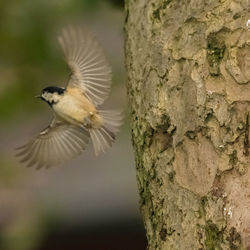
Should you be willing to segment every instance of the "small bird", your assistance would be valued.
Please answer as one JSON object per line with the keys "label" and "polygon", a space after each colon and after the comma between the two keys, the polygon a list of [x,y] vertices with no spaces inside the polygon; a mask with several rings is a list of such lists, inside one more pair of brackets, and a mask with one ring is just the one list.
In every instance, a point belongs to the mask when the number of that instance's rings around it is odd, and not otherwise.
{"label": "small bird", "polygon": [[27,166],[35,166],[38,168],[55,166],[82,153],[85,149],[90,137],[93,143],[95,153],[97,156],[100,152],[104,152],[111,147],[122,123],[122,112],[113,110],[102,110],[97,107],[105,101],[109,94],[112,77],[111,68],[105,57],[99,44],[93,35],[80,28],[75,28],[69,27],[64,29],[58,39],[64,54],[66,62],[71,72],[70,78],[65,88],[53,86],[44,88],[38,98],[48,103],[54,112],[54,117],[49,126],[40,132],[41,133],[23,146],[17,148],[18,152],[17,156],[21,158],[21,162],[26,162]]}

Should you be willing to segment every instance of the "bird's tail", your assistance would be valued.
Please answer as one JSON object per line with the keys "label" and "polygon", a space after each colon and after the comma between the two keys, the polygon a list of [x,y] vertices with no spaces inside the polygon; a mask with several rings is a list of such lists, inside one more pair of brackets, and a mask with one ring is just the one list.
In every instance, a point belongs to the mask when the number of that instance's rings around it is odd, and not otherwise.
{"label": "bird's tail", "polygon": [[106,151],[111,147],[115,140],[116,135],[119,131],[119,127],[121,126],[123,118],[122,112],[121,111],[111,110],[99,110],[99,115],[102,117],[103,121],[103,125],[99,128],[92,128],[88,131],[90,131],[90,135],[92,140],[95,152],[96,156],[97,155],[101,152],[105,152]]}

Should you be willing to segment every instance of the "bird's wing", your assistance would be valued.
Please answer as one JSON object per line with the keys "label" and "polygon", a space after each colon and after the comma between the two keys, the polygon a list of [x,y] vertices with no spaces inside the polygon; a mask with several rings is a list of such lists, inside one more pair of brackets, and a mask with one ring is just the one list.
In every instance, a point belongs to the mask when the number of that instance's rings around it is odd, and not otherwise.
{"label": "bird's wing", "polygon": [[71,71],[71,76],[67,88],[71,88],[74,87],[79,88],[82,90],[89,100],[91,100],[96,106],[102,104],[107,97],[109,93],[111,84],[112,76],[111,68],[101,48],[93,35],[79,28],[68,28],[63,30],[61,35],[58,38],[60,44],[64,53],[67,63]]}
{"label": "bird's wing", "polygon": [[57,118],[55,118],[48,127],[42,131],[41,131],[39,135],[23,146],[16,149],[19,151],[17,155],[21,160],[21,162],[26,162],[27,166],[37,166],[37,168],[46,167],[46,168],[57,165],[80,154],[86,147],[89,137],[89,132],[83,128],[74,125],[68,124],[62,121]]}

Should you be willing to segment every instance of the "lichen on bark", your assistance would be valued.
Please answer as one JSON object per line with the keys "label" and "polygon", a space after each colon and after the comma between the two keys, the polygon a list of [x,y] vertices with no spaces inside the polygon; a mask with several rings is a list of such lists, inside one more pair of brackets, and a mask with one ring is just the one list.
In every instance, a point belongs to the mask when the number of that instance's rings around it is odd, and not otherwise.
{"label": "lichen on bark", "polygon": [[131,115],[132,139],[135,151],[138,186],[141,199],[140,207],[147,233],[149,249],[247,249],[250,245],[250,187],[249,152],[250,73],[250,33],[245,25],[250,8],[248,1],[230,0],[211,1],[193,0],[186,1],[168,0],[140,0],[134,1],[126,0],[126,15],[125,33],[126,37],[125,50],[128,75],[128,93]]}

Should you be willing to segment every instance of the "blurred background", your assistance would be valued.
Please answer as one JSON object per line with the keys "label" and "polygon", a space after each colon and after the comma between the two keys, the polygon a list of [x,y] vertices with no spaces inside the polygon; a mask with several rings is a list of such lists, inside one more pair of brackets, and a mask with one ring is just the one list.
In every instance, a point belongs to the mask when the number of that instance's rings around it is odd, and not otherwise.
{"label": "blurred background", "polygon": [[116,143],[110,151],[96,158],[91,144],[83,155],[59,167],[38,170],[21,165],[14,156],[14,148],[23,144],[47,125],[52,117],[52,113],[47,104],[34,98],[44,87],[53,85],[60,86],[65,86],[69,74],[57,41],[57,36],[61,29],[67,25],[76,23],[88,28],[95,34],[102,46],[113,68],[113,83],[111,96],[107,102],[107,107],[126,107],[125,73],[123,59],[123,1],[115,0],[9,0],[0,2],[0,160],[0,250],[84,250],[121,250],[146,249],[146,243],[143,226],[139,213],[134,161],[127,116]]}

